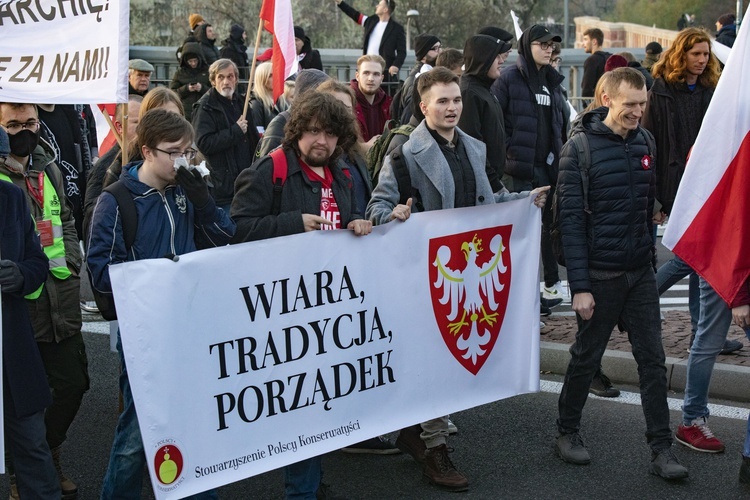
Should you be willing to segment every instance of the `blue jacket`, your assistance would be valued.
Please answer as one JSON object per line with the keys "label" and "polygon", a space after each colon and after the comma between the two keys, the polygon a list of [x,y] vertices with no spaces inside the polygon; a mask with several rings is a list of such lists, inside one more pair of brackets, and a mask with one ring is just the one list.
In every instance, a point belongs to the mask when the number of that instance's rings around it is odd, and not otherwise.
{"label": "blue jacket", "polygon": [[136,236],[130,252],[126,252],[118,206],[114,196],[107,192],[101,194],[93,212],[87,263],[94,287],[100,292],[111,293],[109,265],[130,261],[184,254],[201,249],[228,244],[235,231],[235,224],[223,210],[218,208],[212,200],[200,211],[188,200],[181,187],[174,185],[167,186],[163,194],[138,180],[137,173],[143,162],[135,162],[126,165],[120,178],[134,197],[138,221]]}
{"label": "blue jacket", "polygon": [[48,274],[48,260],[42,250],[24,193],[10,182],[0,181],[0,257],[15,262],[24,278],[23,289],[17,293],[2,293],[2,322],[4,403],[7,411],[11,411],[18,417],[24,417],[42,410],[51,404],[51,396],[45,370],[34,337],[34,333],[24,295],[32,292],[45,282]]}

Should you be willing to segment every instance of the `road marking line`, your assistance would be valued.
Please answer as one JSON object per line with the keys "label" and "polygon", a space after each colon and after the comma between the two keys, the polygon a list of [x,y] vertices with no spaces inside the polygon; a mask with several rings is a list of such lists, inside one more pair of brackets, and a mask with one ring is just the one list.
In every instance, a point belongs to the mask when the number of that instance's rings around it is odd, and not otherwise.
{"label": "road marking line", "polygon": [[[746,408],[715,404],[709,403],[708,406],[711,417],[721,417],[747,421],[750,409]],[[593,398],[603,400],[608,400],[613,402],[641,406],[640,394],[626,391],[621,391],[620,397],[615,398],[603,398],[590,394],[588,398]],[[549,393],[560,394],[563,384],[560,382],[540,380],[540,391]],[[683,399],[667,398],[669,409],[675,411],[682,411]]]}

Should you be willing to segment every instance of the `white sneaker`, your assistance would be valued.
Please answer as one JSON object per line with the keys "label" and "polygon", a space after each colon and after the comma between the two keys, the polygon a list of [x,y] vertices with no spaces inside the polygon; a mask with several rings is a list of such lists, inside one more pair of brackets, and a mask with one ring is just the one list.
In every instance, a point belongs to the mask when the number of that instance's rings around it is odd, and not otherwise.
{"label": "white sneaker", "polygon": [[540,330],[546,327],[546,324],[544,322],[540,321],[539,323],[540,327]]}
{"label": "white sneaker", "polygon": [[543,297],[550,300],[553,299],[569,299],[569,297],[561,282],[559,281],[550,287],[545,286],[543,289]]}
{"label": "white sneaker", "polygon": [[458,433],[458,430],[456,426],[449,417],[448,422],[448,431],[450,435],[453,435]]}

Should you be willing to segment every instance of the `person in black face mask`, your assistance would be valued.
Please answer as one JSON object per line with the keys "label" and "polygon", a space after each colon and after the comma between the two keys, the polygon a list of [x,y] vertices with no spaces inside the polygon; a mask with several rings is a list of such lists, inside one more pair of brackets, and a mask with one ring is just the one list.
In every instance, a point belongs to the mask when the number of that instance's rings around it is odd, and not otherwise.
{"label": "person in black face mask", "polygon": [[82,257],[71,206],[65,195],[64,180],[55,160],[55,155],[50,145],[39,138],[40,124],[36,106],[32,104],[0,103],[0,126],[8,133],[10,154],[7,158],[0,158],[0,181],[14,184],[25,193],[41,244],[49,262],[46,280],[42,286],[24,296],[31,317],[36,343],[44,365],[53,400],[45,414],[46,438],[56,464],[63,497],[77,494],[77,485],[64,476],[60,467],[61,447],[89,385],[85,347],[81,333],[80,286],[79,274]]}

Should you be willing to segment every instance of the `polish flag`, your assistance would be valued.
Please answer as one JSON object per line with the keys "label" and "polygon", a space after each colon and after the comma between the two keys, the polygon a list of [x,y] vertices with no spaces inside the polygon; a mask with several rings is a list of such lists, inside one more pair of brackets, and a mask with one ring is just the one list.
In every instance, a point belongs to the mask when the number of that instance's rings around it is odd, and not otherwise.
{"label": "polish flag", "polygon": [[273,54],[272,59],[273,73],[273,97],[275,101],[284,91],[284,80],[297,71],[298,63],[295,42],[291,0],[264,0],[260,12],[260,17],[264,22],[264,28],[273,35]]}
{"label": "polish flag", "polygon": [[117,141],[104,115],[106,112],[110,117],[111,120],[114,124],[115,118],[115,114],[116,104],[91,104],[90,106],[95,120],[98,140],[98,152],[100,157],[115,145]]}
{"label": "polish flag", "polygon": [[713,288],[727,303],[731,303],[750,274],[750,95],[747,90],[750,79],[750,28],[741,28],[704,119],[686,167],[662,242],[708,281]]}

